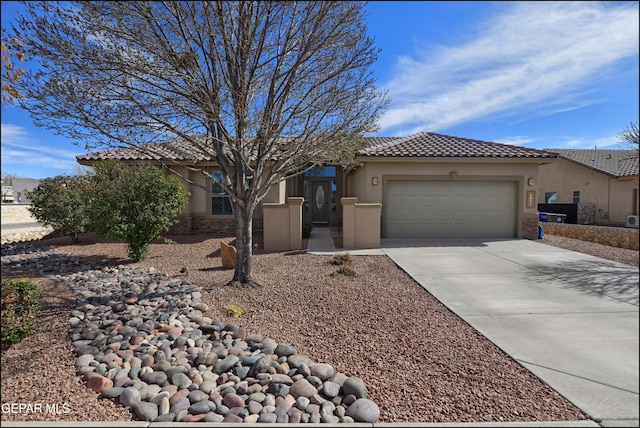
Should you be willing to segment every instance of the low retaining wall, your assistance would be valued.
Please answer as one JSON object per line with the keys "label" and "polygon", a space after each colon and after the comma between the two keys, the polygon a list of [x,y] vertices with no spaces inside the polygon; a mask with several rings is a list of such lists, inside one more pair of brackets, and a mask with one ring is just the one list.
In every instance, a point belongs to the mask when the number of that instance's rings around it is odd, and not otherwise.
{"label": "low retaining wall", "polygon": [[48,226],[37,228],[28,228],[17,230],[9,230],[7,231],[3,230],[1,236],[1,244],[12,243],[17,242],[36,241],[41,239],[50,234],[54,231],[52,227]]}
{"label": "low retaining wall", "polygon": [[32,222],[37,221],[31,214],[27,209],[32,205],[28,204],[1,204],[1,223],[10,222]]}
{"label": "low retaining wall", "polygon": [[631,228],[581,225],[561,223],[541,222],[544,233],[592,242],[610,246],[635,250],[639,250],[639,230]]}

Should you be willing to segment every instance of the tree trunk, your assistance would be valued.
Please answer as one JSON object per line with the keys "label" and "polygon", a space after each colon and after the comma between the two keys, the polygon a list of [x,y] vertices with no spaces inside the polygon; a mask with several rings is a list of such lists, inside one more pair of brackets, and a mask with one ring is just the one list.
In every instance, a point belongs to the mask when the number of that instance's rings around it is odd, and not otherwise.
{"label": "tree trunk", "polygon": [[252,273],[252,210],[245,210],[241,208],[234,207],[235,218],[236,222],[236,266],[234,276],[231,282],[232,285],[255,286],[260,285],[253,280]]}

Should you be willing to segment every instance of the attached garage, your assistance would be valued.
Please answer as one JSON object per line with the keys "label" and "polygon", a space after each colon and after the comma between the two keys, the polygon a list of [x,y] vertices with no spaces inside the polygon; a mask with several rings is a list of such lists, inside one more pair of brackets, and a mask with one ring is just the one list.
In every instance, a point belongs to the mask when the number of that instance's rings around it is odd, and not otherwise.
{"label": "attached garage", "polygon": [[517,188],[517,182],[511,181],[439,181],[424,179],[422,180],[390,180],[386,182],[386,199],[383,203],[383,236],[391,238],[402,237],[450,237],[512,238],[517,236]]}

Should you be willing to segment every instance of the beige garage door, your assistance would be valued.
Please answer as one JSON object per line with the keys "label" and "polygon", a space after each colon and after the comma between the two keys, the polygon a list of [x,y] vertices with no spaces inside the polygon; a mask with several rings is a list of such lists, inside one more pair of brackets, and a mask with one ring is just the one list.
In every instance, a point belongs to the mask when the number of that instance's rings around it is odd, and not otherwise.
{"label": "beige garage door", "polygon": [[493,182],[433,181],[413,181],[389,180],[387,184],[386,200],[383,205],[384,217],[384,237],[491,237],[510,238],[516,236],[516,182],[498,181]]}

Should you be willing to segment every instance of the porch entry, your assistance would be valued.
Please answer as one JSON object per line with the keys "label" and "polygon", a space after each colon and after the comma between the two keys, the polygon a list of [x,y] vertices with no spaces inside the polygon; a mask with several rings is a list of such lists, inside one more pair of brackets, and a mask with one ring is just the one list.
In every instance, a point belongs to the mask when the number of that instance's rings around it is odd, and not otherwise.
{"label": "porch entry", "polygon": [[318,166],[307,171],[300,177],[299,182],[302,187],[302,196],[304,197],[303,216],[305,220],[318,224],[337,225],[341,213],[338,206],[338,202],[340,197],[338,177],[338,168],[335,166]]}
{"label": "porch entry", "polygon": [[324,180],[322,181],[312,181],[312,197],[310,201],[312,222],[317,223],[328,223],[329,219],[329,207],[331,198],[330,187],[330,180]]}

